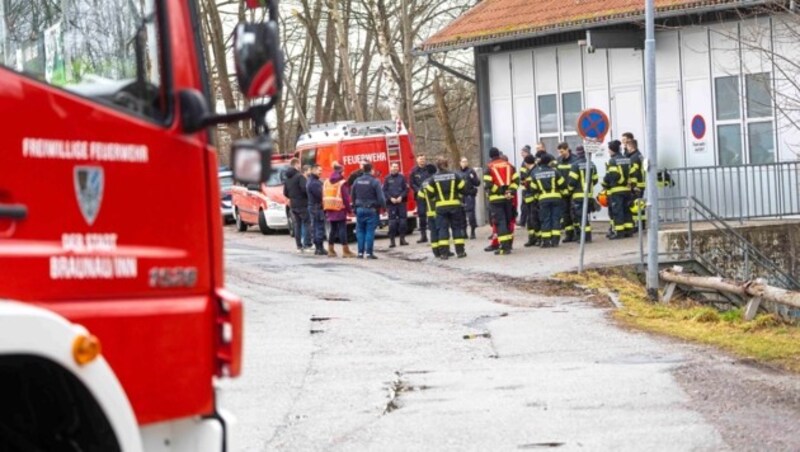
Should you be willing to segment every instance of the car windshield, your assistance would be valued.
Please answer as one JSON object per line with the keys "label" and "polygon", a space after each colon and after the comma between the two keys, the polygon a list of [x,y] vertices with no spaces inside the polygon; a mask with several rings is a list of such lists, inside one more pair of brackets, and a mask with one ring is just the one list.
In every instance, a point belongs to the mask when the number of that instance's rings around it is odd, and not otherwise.
{"label": "car windshield", "polygon": [[273,167],[271,174],[269,178],[266,183],[267,186],[272,187],[283,185],[285,180],[285,173],[289,166],[279,166],[277,167]]}

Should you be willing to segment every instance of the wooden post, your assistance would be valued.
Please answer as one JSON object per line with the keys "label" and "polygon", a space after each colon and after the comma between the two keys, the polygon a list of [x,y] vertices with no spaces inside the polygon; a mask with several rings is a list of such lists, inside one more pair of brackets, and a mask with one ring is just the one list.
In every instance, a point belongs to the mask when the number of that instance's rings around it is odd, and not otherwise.
{"label": "wooden post", "polygon": [[745,308],[743,315],[743,321],[750,321],[754,319],[760,306],[762,299],[761,297],[752,297],[748,302]]}

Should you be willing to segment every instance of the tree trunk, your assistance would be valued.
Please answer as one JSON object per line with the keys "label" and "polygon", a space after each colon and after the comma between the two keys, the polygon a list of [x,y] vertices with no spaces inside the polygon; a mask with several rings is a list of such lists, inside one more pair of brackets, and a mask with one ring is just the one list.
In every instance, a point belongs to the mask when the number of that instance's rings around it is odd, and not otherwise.
{"label": "tree trunk", "polygon": [[358,96],[354,77],[351,66],[346,28],[339,9],[339,4],[338,0],[327,0],[330,16],[336,33],[336,37],[344,82],[345,87],[349,101],[345,103],[345,107],[348,112],[348,117],[352,112],[357,122],[365,122],[365,116]]}
{"label": "tree trunk", "polygon": [[410,21],[411,21],[408,2],[410,0],[402,0],[401,24],[402,28],[403,60],[403,65],[404,93],[407,123],[406,127],[412,135],[415,129],[415,107],[413,99],[412,79],[413,58],[412,54],[413,40]]}
{"label": "tree trunk", "polygon": [[453,168],[457,167],[460,159],[460,154],[453,130],[451,126],[444,91],[441,85],[441,77],[438,73],[434,78],[432,88],[436,104],[436,117],[444,135],[446,149]]}
{"label": "tree trunk", "polygon": [[381,56],[381,62],[383,67],[384,77],[388,82],[388,106],[393,119],[397,119],[401,117],[399,106],[396,80],[390,54],[387,25],[383,19],[379,9],[378,4],[375,0],[370,0],[370,4],[378,38],[379,48]]}

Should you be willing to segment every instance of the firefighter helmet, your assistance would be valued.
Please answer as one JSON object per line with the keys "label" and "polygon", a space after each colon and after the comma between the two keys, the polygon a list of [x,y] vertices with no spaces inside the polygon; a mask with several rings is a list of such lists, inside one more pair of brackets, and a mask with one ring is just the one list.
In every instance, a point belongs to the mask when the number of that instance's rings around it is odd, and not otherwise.
{"label": "firefighter helmet", "polygon": [[608,197],[607,192],[604,190],[598,194],[597,198],[597,202],[603,207],[608,207]]}

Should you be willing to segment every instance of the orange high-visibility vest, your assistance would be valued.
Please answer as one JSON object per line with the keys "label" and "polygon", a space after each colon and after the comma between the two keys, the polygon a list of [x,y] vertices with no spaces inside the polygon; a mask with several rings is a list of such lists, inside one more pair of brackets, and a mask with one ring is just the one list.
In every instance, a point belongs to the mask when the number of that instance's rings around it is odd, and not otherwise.
{"label": "orange high-visibility vest", "polygon": [[344,183],[344,179],[336,183],[330,183],[327,179],[323,185],[323,210],[328,211],[342,211],[345,207],[341,190]]}

